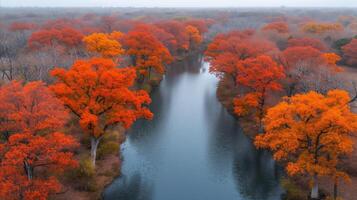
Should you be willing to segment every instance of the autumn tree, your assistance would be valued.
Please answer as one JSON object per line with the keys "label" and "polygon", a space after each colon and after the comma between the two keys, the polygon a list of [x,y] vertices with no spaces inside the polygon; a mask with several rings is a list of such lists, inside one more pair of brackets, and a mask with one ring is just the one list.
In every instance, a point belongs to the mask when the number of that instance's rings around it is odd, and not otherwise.
{"label": "autumn tree", "polygon": [[132,31],[127,34],[124,39],[124,42],[127,54],[131,57],[132,63],[139,73],[141,75],[149,80],[150,80],[153,70],[157,73],[163,74],[165,70],[165,65],[170,63],[172,60],[171,54],[165,46],[153,36],[147,32],[137,32]]}
{"label": "autumn tree", "polygon": [[169,50],[171,54],[177,52],[174,52],[177,46],[177,42],[175,36],[161,28],[155,25],[151,24],[139,24],[132,29],[132,32],[148,32],[158,40]]}
{"label": "autumn tree", "polygon": [[76,47],[80,45],[82,41],[83,35],[81,32],[71,27],[64,27],[60,29],[43,29],[33,33],[30,37],[28,41],[28,44],[31,49],[40,49],[45,47],[49,47],[59,45],[63,47],[68,49]]}
{"label": "autumn tree", "polygon": [[295,46],[288,48],[282,52],[282,56],[280,61],[283,65],[285,69],[287,76],[286,83],[284,84],[286,88],[285,89],[289,97],[298,91],[300,81],[304,80],[304,76],[305,76],[318,68],[319,65],[324,64],[326,60],[324,58],[322,52],[310,46]]}
{"label": "autumn tree", "polygon": [[238,69],[235,63],[237,63],[241,60],[244,60],[248,58],[253,58],[263,54],[269,53],[275,49],[275,45],[269,41],[252,38],[253,34],[252,30],[246,30],[242,31],[234,31],[224,34],[220,34],[215,37],[213,41],[209,44],[205,53],[205,60],[211,63],[209,71],[219,77],[227,76],[231,77],[234,83],[238,73]]}
{"label": "autumn tree", "polygon": [[81,21],[79,19],[75,18],[54,18],[56,19],[52,19],[45,21],[43,25],[42,24],[42,29],[49,30],[54,30],[52,29],[60,30],[66,28],[72,28],[78,30],[78,29],[81,25]]}
{"label": "autumn tree", "polygon": [[271,92],[278,91],[282,89],[280,82],[285,76],[284,72],[283,67],[279,65],[275,62],[268,56],[263,55],[256,58],[250,58],[243,61],[239,62],[238,66],[239,70],[239,74],[237,76],[237,80],[238,84],[248,89],[248,92],[242,96],[239,96],[234,99],[234,111],[236,115],[240,116],[244,116],[253,110],[255,110],[255,117],[259,123],[259,127],[261,127],[261,121],[265,113],[268,95],[271,95]]}
{"label": "autumn tree", "polygon": [[323,55],[322,53],[322,57],[326,60],[325,61],[328,65],[329,66],[334,70],[337,72],[343,71],[342,70],[342,68],[338,67],[337,63],[341,60],[341,57],[335,53],[324,53]]}
{"label": "autumn tree", "polygon": [[[28,45],[31,51],[32,56],[33,55],[37,54],[38,59],[42,61],[42,63],[37,62],[38,65],[42,65],[46,60],[50,63],[43,67],[45,71],[43,71],[37,73],[44,73],[47,75],[49,70],[55,66],[60,64],[63,65],[68,65],[68,61],[70,63],[79,56],[81,55],[81,49],[83,34],[78,30],[69,26],[65,26],[59,25],[57,27],[53,25],[54,28],[44,28],[32,33],[28,40]],[[39,76],[44,76],[43,74]]]}
{"label": "autumn tree", "polygon": [[137,91],[131,89],[135,81],[136,75],[135,69],[125,68],[116,68],[116,64],[111,59],[98,58],[94,58],[89,60],[77,60],[69,70],[58,68],[54,69],[51,73],[57,80],[51,87],[55,94],[72,113],[79,118],[80,125],[84,132],[90,136],[91,144],[91,156],[93,165],[95,166],[97,148],[100,141],[110,128],[115,128],[118,124],[128,129],[134,121],[140,118],[151,119],[153,115],[146,106],[152,101],[146,91],[141,90]]}
{"label": "autumn tree", "polygon": [[315,38],[304,37],[302,38],[293,38],[288,40],[288,47],[312,47],[320,51],[326,51],[327,49],[326,45],[320,40]]}
{"label": "autumn tree", "polygon": [[185,25],[187,26],[189,25],[194,27],[197,28],[200,33],[203,34],[207,33],[210,26],[214,24],[214,20],[210,19],[189,19],[184,21]]}
{"label": "autumn tree", "polygon": [[58,132],[65,124],[68,114],[62,104],[42,82],[31,82],[23,85],[19,82],[14,81],[5,85],[0,88],[0,101],[2,102],[0,106],[0,124],[2,136],[7,139],[0,142],[0,199],[47,199],[48,195],[56,193],[61,190],[61,185],[54,174],[61,174],[65,169],[77,167],[77,162],[73,159],[73,154],[70,150],[79,145],[73,137]]}
{"label": "autumn tree", "polygon": [[230,43],[230,40],[237,40],[235,41],[246,40],[251,39],[254,34],[254,32],[255,31],[247,29],[249,30],[244,30],[242,31],[238,30],[234,30],[227,33],[225,33],[217,34],[207,48],[206,53],[205,51],[206,60],[208,61],[212,61],[210,60],[214,59],[222,53],[229,51],[233,53],[235,53],[235,46],[233,45],[240,45],[238,44]]}
{"label": "autumn tree", "polygon": [[158,27],[164,30],[174,36],[175,38],[176,44],[171,47],[170,51],[176,53],[174,54],[179,54],[182,52],[186,52],[189,48],[189,35],[186,34],[186,27],[184,23],[174,20],[169,20],[165,21],[162,21],[158,23],[154,24]]}
{"label": "autumn tree", "polygon": [[28,132],[12,134],[6,143],[0,144],[0,198],[5,200],[20,199],[32,200],[39,199],[47,199],[50,194],[54,194],[61,191],[61,185],[57,179],[53,174],[61,174],[64,170],[74,168],[78,165],[73,157],[73,153],[68,150],[78,147],[78,144],[73,137],[57,132],[44,135],[35,135]]}
{"label": "autumn tree", "polygon": [[10,24],[9,29],[10,31],[15,32],[19,32],[30,31],[36,28],[36,24],[25,22],[14,22]]}
{"label": "autumn tree", "polygon": [[285,22],[272,22],[268,24],[267,24],[264,26],[262,28],[263,31],[274,31],[278,33],[288,33],[289,31],[289,27],[287,23]]}
{"label": "autumn tree", "polygon": [[198,29],[196,27],[189,25],[185,27],[185,29],[187,36],[188,34],[189,42],[189,49],[196,49],[199,44],[201,44],[202,40],[202,36]]}
{"label": "autumn tree", "polygon": [[308,22],[304,24],[303,23],[302,30],[303,32],[313,34],[325,34],[329,32],[339,32],[343,31],[343,26],[339,23],[323,23],[315,22],[311,21],[313,22]]}
{"label": "autumn tree", "polygon": [[13,81],[0,88],[0,130],[3,138],[8,139],[12,134],[17,133],[29,132],[35,135],[41,135],[53,132],[63,127],[68,118],[68,114],[62,104],[42,82],[30,82],[23,86],[21,82]]}
{"label": "autumn tree", "polygon": [[119,56],[124,54],[124,48],[123,50],[121,43],[119,42],[120,38],[124,35],[120,32],[113,32],[109,34],[101,33],[94,33],[83,38],[83,40],[86,46],[87,51],[97,54],[105,58],[116,58]]}
{"label": "autumn tree", "polygon": [[351,138],[357,131],[357,115],[352,112],[349,104],[350,98],[347,92],[342,90],[330,90],[326,96],[315,92],[311,92],[304,94],[298,94],[292,97],[286,98],[280,103],[274,107],[269,109],[263,121],[265,126],[265,134],[256,136],[254,144],[259,148],[271,149],[274,159],[280,161],[287,161],[286,171],[290,175],[306,174],[310,176],[312,182],[311,199],[318,199],[318,177],[323,176],[330,176],[338,171],[341,177],[349,177],[346,173],[337,169],[337,165],[340,161],[340,156],[350,154],[353,149],[353,142]]}
{"label": "autumn tree", "polygon": [[346,59],[348,64],[353,65],[357,63],[357,39],[351,39],[353,40],[346,45],[342,47],[343,54]]}

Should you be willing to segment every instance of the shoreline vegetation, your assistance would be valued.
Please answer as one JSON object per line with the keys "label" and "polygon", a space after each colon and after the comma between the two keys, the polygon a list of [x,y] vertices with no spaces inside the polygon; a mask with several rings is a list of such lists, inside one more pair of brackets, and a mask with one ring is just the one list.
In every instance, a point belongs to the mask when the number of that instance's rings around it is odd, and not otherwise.
{"label": "shoreline vegetation", "polygon": [[[180,61],[200,48],[204,35],[212,24],[209,18],[164,19],[151,22],[122,18],[115,14],[102,16],[91,12],[73,19],[58,18],[32,23],[24,21],[9,21],[5,24],[0,24],[6,29],[0,29],[0,41],[11,41],[0,44],[1,62],[3,81],[0,93],[4,105],[1,123],[4,128],[0,148],[1,161],[0,184],[0,199],[101,199],[104,188],[120,175],[120,146],[125,140],[125,131],[138,119],[152,120],[154,114],[148,109],[151,99],[149,94],[161,81],[168,65],[175,61]],[[49,145],[47,150],[33,144],[44,142]],[[26,112],[25,122],[17,116]],[[20,145],[20,156],[12,157],[13,153],[19,155],[16,145]],[[16,123],[26,125],[17,131]],[[23,104],[23,111],[13,109]],[[41,90],[46,91],[45,96],[38,96]],[[20,61],[22,57],[28,57],[24,64]],[[30,118],[37,115],[41,120]],[[33,109],[37,105],[42,110]],[[17,97],[20,102],[13,102]],[[54,113],[46,114],[52,109]],[[44,184],[51,187],[43,188]],[[23,100],[23,96],[30,100]],[[53,132],[58,130],[64,133]],[[34,147],[33,151],[27,150]]]}
{"label": "shoreline vegetation", "polygon": [[168,67],[180,67],[178,63],[187,61],[192,54],[204,54],[203,59],[210,64],[209,71],[219,79],[216,95],[225,108],[239,121],[243,129],[257,148],[270,150],[275,161],[285,168],[286,176],[281,182],[286,191],[285,200],[304,199],[348,199],[357,196],[355,189],[357,184],[357,120],[356,109],[352,106],[357,100],[357,17],[353,10],[335,9],[295,9],[259,10],[252,9],[234,10],[187,10],[115,9],[80,12],[61,10],[54,12],[41,8],[39,13],[26,8],[24,12],[0,8],[5,11],[0,14],[0,84],[0,199],[10,200],[15,199],[31,200],[36,199],[100,199],[104,188],[120,175],[121,156],[120,147],[126,138],[125,132],[138,119],[150,120],[156,115],[149,110],[151,90],[159,85]]}
{"label": "shoreline vegetation", "polygon": [[275,161],[285,168],[287,178],[282,180],[282,186],[287,190],[284,199],[336,199],[342,197],[350,199],[352,195],[348,192],[339,193],[347,188],[342,182],[347,183],[354,176],[353,167],[347,167],[346,163],[353,163],[354,150],[356,146],[354,137],[357,131],[357,115],[353,110],[352,105],[357,99],[356,79],[346,79],[347,75],[356,77],[345,66],[355,66],[357,35],[346,31],[348,25],[342,22],[349,17],[342,16],[328,22],[308,21],[304,23],[297,23],[290,19],[279,19],[273,20],[255,29],[233,29],[216,35],[208,46],[205,52],[205,60],[210,63],[210,72],[218,77],[217,97],[226,109],[239,121],[244,133],[249,136],[257,149],[266,149],[272,152]]}
{"label": "shoreline vegetation", "polygon": [[[234,114],[233,101],[236,92],[232,91],[233,85],[231,79],[223,79],[218,83],[218,87],[216,93],[217,97],[219,101],[228,112],[235,117],[236,117],[243,129],[244,134],[245,134],[253,141],[259,130],[255,122],[248,119],[243,118],[239,118]],[[309,193],[309,181],[307,177],[290,177],[286,176],[281,179],[281,183],[282,187],[287,191],[283,197],[284,198],[290,200],[290,199],[294,200],[303,199],[309,198],[307,194]],[[351,177],[351,183],[347,183],[341,182],[339,187],[341,198],[346,200],[353,199],[350,197],[357,197],[357,192],[355,188],[357,184],[357,151],[355,150],[354,154],[349,158],[345,158],[342,165],[345,165],[345,169]],[[344,81],[348,82],[353,81],[357,81],[357,69],[345,66],[343,68],[343,72]],[[321,193],[326,199],[326,195],[331,195],[331,191],[333,191],[333,188],[331,184],[329,179],[326,178],[320,181],[321,187]],[[354,102],[352,109],[357,114],[357,102]],[[357,139],[355,138],[354,148],[357,149]],[[279,163],[278,161],[278,165],[282,166],[286,165],[283,163]]]}

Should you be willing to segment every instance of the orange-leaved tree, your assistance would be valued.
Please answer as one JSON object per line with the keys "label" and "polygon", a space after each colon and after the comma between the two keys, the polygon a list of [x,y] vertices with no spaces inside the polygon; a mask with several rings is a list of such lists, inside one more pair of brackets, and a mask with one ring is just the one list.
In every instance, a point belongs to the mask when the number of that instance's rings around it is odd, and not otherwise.
{"label": "orange-leaved tree", "polygon": [[316,38],[304,37],[300,38],[293,38],[288,40],[288,47],[309,47],[309,46],[314,48],[320,51],[324,51],[327,50],[326,44],[325,44],[320,40]]}
{"label": "orange-leaved tree", "polygon": [[31,49],[36,49],[36,50],[48,47],[53,47],[60,46],[66,49],[67,50],[72,49],[79,46],[81,43],[83,36],[81,32],[71,27],[63,27],[59,29],[51,28],[53,29],[42,29],[36,32],[33,32],[28,41],[28,44]]}
{"label": "orange-leaved tree", "polygon": [[289,27],[287,23],[285,22],[272,22],[263,26],[262,30],[265,31],[274,31],[278,33],[288,33],[289,31]]}
{"label": "orange-leaved tree", "polygon": [[201,34],[199,30],[195,26],[189,25],[185,27],[185,29],[187,36],[188,34],[189,42],[189,50],[193,50],[198,48],[196,47],[201,43],[203,39]]}
{"label": "orange-leaved tree", "polygon": [[324,34],[330,32],[342,32],[343,30],[343,25],[339,23],[323,23],[311,21],[312,22],[308,22],[302,25],[302,31],[306,33],[315,34],[320,34],[318,35]]}
{"label": "orange-leaved tree", "polygon": [[353,151],[353,142],[350,137],[357,131],[357,115],[352,112],[349,105],[350,99],[349,95],[346,91],[340,90],[330,90],[326,96],[312,91],[305,94],[298,94],[289,98],[287,97],[279,104],[269,109],[263,121],[265,126],[265,134],[256,136],[255,141],[255,145],[259,148],[265,148],[273,151],[273,156],[275,160],[283,160],[287,161],[286,171],[289,175],[306,174],[310,176],[313,184],[311,194],[311,198],[318,199],[318,176],[335,176],[337,171],[341,177],[349,177],[346,173],[338,170],[337,165],[340,161],[340,156],[348,154]]}
{"label": "orange-leaved tree", "polygon": [[80,60],[75,62],[69,70],[57,68],[50,72],[57,80],[51,87],[56,95],[72,113],[78,117],[80,125],[85,133],[89,135],[91,140],[91,156],[93,165],[95,166],[97,147],[102,137],[107,133],[108,129],[121,125],[126,128],[129,128],[133,122],[140,118],[151,119],[153,115],[146,106],[151,100],[147,92],[142,90],[136,91],[131,89],[135,81],[136,75],[135,69],[129,68],[117,68],[115,63],[111,59],[97,58],[93,58],[89,60]]}
{"label": "orange-leaved tree", "polygon": [[253,39],[253,32],[250,30],[239,31],[235,30],[224,34],[218,34],[214,39],[209,45],[205,53],[205,60],[211,63],[210,72],[220,77],[227,76],[231,77],[234,83],[238,73],[238,69],[234,63],[236,63],[242,60],[249,58],[253,58],[258,56],[269,52],[275,50],[275,45],[269,41]]}
{"label": "orange-leaved tree", "polygon": [[0,199],[8,200],[17,199],[35,200],[36,199],[47,199],[48,195],[57,193],[61,191],[61,185],[54,174],[58,174],[63,173],[64,170],[77,167],[78,163],[74,160],[73,153],[69,151],[79,145],[73,137],[57,132],[44,135],[46,136],[35,135],[28,132],[23,133],[17,133],[10,136],[8,141],[0,145]]}
{"label": "orange-leaved tree", "polygon": [[171,46],[169,46],[170,50],[174,55],[178,55],[182,52],[185,52],[189,50],[189,36],[186,32],[186,25],[182,22],[175,20],[165,20],[155,24],[158,27],[164,30],[168,33],[175,37],[175,43]]}
{"label": "orange-leaved tree", "polygon": [[329,67],[331,67],[334,71],[339,72],[343,71],[343,69],[337,65],[337,61],[338,63],[341,59],[341,57],[335,53],[325,53],[322,55]]}
{"label": "orange-leaved tree", "polygon": [[177,45],[177,42],[175,38],[172,34],[167,32],[163,29],[152,24],[140,24],[136,26],[130,31],[135,32],[148,32],[151,34],[163,44],[170,52],[171,53],[175,53],[174,50]]}
{"label": "orange-leaved tree", "polygon": [[65,124],[68,114],[62,104],[42,82],[31,82],[23,85],[16,80],[1,87],[0,92],[1,110],[0,114],[2,135],[6,138],[0,145],[0,199],[46,199],[49,194],[56,193],[61,190],[61,186],[58,181],[51,172],[59,173],[68,168],[72,168],[77,166],[77,162],[73,159],[73,154],[70,150],[78,145],[73,137],[57,132]]}
{"label": "orange-leaved tree", "polygon": [[248,89],[248,93],[243,96],[235,98],[233,103],[234,105],[234,112],[239,116],[243,116],[253,111],[254,109],[256,116],[257,120],[259,123],[259,127],[261,127],[261,121],[265,113],[266,108],[266,99],[269,94],[273,91],[278,91],[282,89],[280,82],[285,76],[283,67],[275,62],[268,56],[263,55],[256,58],[250,58],[240,62],[238,65],[239,71],[240,72],[237,76],[237,80],[238,84]]}
{"label": "orange-leaved tree", "polygon": [[16,133],[29,132],[36,135],[43,135],[57,130],[63,127],[68,118],[68,113],[65,109],[62,104],[43,83],[39,81],[35,82],[30,82],[23,86],[21,82],[13,81],[0,88],[0,130],[2,138],[8,139],[12,134]]}
{"label": "orange-leaved tree", "polygon": [[138,72],[149,80],[150,80],[153,69],[156,73],[163,74],[165,71],[165,64],[169,64],[173,59],[170,53],[166,47],[152,35],[148,32],[138,31],[132,31],[127,34],[124,39],[125,48],[127,49],[127,54],[131,57],[133,66],[137,69]]}
{"label": "orange-leaved tree", "polygon": [[115,59],[119,56],[124,54],[124,51],[121,44],[120,45],[119,39],[124,35],[120,32],[113,32],[109,34],[103,33],[94,33],[83,38],[83,42],[85,43],[87,51],[101,56],[105,58],[110,58]]}

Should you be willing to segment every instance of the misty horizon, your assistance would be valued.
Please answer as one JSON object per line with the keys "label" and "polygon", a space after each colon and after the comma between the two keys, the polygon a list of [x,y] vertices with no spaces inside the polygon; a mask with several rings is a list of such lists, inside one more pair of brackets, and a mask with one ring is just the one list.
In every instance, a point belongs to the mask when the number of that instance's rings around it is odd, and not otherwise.
{"label": "misty horizon", "polygon": [[114,0],[78,0],[75,2],[68,0],[57,1],[51,0],[30,0],[32,1],[14,0],[10,1],[0,0],[0,6],[3,7],[116,7],[155,8],[227,8],[231,7],[238,8],[266,8],[273,7],[312,8],[335,8],[333,7],[346,8],[357,7],[357,1],[353,0],[340,1],[334,0],[317,0],[313,1],[303,0],[288,1],[284,0],[267,1],[261,0],[241,1],[227,0],[223,0],[219,2],[212,0],[181,1],[177,0],[165,1],[161,0],[153,1],[135,1],[135,2],[127,0],[122,1]]}

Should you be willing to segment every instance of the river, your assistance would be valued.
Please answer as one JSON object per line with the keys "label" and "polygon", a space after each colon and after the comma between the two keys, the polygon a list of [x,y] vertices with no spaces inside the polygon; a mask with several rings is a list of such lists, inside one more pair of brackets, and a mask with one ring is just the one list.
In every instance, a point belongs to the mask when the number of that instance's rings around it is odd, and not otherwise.
{"label": "river", "polygon": [[248,137],[244,135],[236,120],[223,108],[216,98],[217,78],[208,72],[208,64],[193,58],[184,63],[178,64],[169,68],[160,86],[153,91],[152,96],[153,102],[150,107],[155,116],[152,121],[139,120],[128,132],[128,137],[121,150],[123,158],[122,175],[106,188],[103,194],[104,200],[278,200],[283,191],[279,184],[280,171],[272,159],[268,152],[256,150]]}

